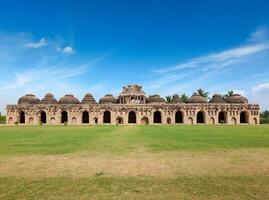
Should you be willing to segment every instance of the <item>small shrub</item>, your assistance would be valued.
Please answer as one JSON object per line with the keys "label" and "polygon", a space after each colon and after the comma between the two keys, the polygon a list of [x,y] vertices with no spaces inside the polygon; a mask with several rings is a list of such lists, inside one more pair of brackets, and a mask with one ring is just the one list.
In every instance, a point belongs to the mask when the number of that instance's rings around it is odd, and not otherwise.
{"label": "small shrub", "polygon": [[18,125],[19,124],[18,121],[14,121],[16,122],[13,124]]}

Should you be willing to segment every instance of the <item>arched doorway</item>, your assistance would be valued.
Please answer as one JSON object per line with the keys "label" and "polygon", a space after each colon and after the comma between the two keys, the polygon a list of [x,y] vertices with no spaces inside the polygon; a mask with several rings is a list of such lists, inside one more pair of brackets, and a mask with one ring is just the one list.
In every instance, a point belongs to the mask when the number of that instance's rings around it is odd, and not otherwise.
{"label": "arched doorway", "polygon": [[46,124],[47,121],[46,117],[46,113],[47,112],[43,111],[42,110],[40,119],[41,123]]}
{"label": "arched doorway", "polygon": [[248,123],[248,116],[246,111],[244,111],[240,113],[240,123]]}
{"label": "arched doorway", "polygon": [[237,119],[233,117],[231,120],[232,124],[235,125],[237,124],[236,120]]}
{"label": "arched doorway", "polygon": [[215,124],[215,120],[212,116],[209,120],[209,124],[213,124],[211,125]]}
{"label": "arched doorway", "polygon": [[155,111],[154,114],[153,119],[153,123],[162,123],[161,114],[161,112],[159,111]]}
{"label": "arched doorway", "polygon": [[193,120],[190,116],[188,119],[188,123],[191,124],[193,124]]}
{"label": "arched doorway", "polygon": [[121,117],[117,117],[116,121],[118,125],[119,124],[123,124],[123,118]]}
{"label": "arched doorway", "polygon": [[61,116],[61,123],[68,123],[68,113],[66,111],[62,111]]}
{"label": "arched doorway", "polygon": [[13,118],[11,116],[8,121],[9,124],[13,124],[14,122],[13,123]]}
{"label": "arched doorway", "polygon": [[258,123],[256,118],[254,118],[253,121],[256,126]]}
{"label": "arched doorway", "polygon": [[167,119],[167,124],[171,124],[171,118],[169,116]]}
{"label": "arched doorway", "polygon": [[175,115],[175,123],[183,123],[183,113],[181,111],[177,111]]}
{"label": "arched doorway", "polygon": [[76,117],[73,117],[72,120],[72,124],[75,125],[77,124],[77,120]]}
{"label": "arched doorway", "polygon": [[223,123],[227,123],[227,113],[223,111],[221,111],[220,113],[219,111],[218,119],[218,123],[223,124]]}
{"label": "arched doorway", "polygon": [[20,123],[23,124],[25,123],[25,113],[22,111],[21,110],[20,117]]}
{"label": "arched doorway", "polygon": [[98,124],[98,118],[96,116],[94,119],[94,123],[97,124]]}
{"label": "arched doorway", "polygon": [[34,124],[34,118],[30,117],[29,119],[29,123],[30,125]]}
{"label": "arched doorway", "polygon": [[50,124],[55,124],[55,118],[53,116],[50,120]]}
{"label": "arched doorway", "polygon": [[111,115],[110,111],[105,111],[103,115],[103,123],[111,123]]}
{"label": "arched doorway", "polygon": [[136,123],[136,113],[134,111],[130,111],[128,115],[128,123]]}
{"label": "arched doorway", "polygon": [[147,117],[143,117],[141,120],[141,124],[145,125],[149,124],[149,119]]}
{"label": "arched doorway", "polygon": [[196,122],[197,124],[201,124],[205,123],[205,121],[204,112],[200,111],[197,113],[197,118]]}
{"label": "arched doorway", "polygon": [[89,115],[88,111],[84,111],[82,114],[82,123],[87,124],[89,123]]}

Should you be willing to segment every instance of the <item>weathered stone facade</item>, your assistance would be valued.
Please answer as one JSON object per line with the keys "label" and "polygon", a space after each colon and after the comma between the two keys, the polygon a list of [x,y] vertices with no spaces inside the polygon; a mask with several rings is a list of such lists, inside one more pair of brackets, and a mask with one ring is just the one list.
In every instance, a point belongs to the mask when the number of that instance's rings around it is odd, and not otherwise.
{"label": "weathered stone facade", "polygon": [[7,113],[6,124],[13,124],[17,123],[22,124],[38,124],[42,123],[51,125],[64,124],[76,125],[89,124],[95,125],[100,124],[232,124],[259,124],[259,105],[255,104],[249,104],[247,99],[237,94],[230,96],[225,102],[219,95],[215,95],[208,103],[207,99],[195,93],[190,97],[186,103],[182,103],[178,95],[174,95],[171,102],[167,103],[163,98],[158,95],[154,95],[146,97],[140,85],[129,85],[124,87],[122,92],[117,98],[110,94],[106,95],[97,103],[91,94],[87,93],[81,102],[72,95],[66,95],[58,101],[49,92],[41,101],[33,95],[29,94],[20,98],[17,105],[8,105],[6,109]]}

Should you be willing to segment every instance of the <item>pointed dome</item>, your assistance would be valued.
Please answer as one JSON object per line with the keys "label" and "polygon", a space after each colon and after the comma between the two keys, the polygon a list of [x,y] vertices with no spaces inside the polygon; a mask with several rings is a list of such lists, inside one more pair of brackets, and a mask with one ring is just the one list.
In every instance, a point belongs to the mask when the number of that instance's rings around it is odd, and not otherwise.
{"label": "pointed dome", "polygon": [[150,96],[149,96],[148,100],[147,98],[148,103],[165,103],[165,99],[160,96],[161,95],[155,94]]}
{"label": "pointed dome", "polygon": [[81,103],[84,104],[96,104],[96,101],[91,93],[87,93],[84,97]]}
{"label": "pointed dome", "polygon": [[102,104],[109,104],[112,103],[110,104],[115,103],[117,102],[117,99],[111,94],[107,94],[99,100],[99,103]]}
{"label": "pointed dome", "polygon": [[79,100],[75,97],[73,96],[75,95],[70,94],[66,94],[64,97],[60,98],[59,102],[57,103],[62,104],[79,104]]}
{"label": "pointed dome", "polygon": [[210,103],[226,103],[221,96],[222,95],[216,94],[214,94],[212,98],[209,102]]}
{"label": "pointed dome", "polygon": [[239,94],[235,94],[231,95],[231,96],[227,98],[227,102],[230,103],[237,103],[241,104],[242,103],[243,104],[248,103],[248,100],[244,97]]}
{"label": "pointed dome", "polygon": [[32,94],[26,94],[26,95],[20,98],[19,97],[18,104],[35,104],[39,103],[40,100],[34,95]]}
{"label": "pointed dome", "polygon": [[206,98],[201,96],[197,93],[193,93],[193,95],[188,99],[187,103],[207,103],[207,99]]}
{"label": "pointed dome", "polygon": [[171,103],[182,103],[182,102],[178,94],[174,94],[172,98]]}
{"label": "pointed dome", "polygon": [[57,104],[57,100],[55,99],[53,94],[49,93],[48,92],[40,102],[42,104]]}

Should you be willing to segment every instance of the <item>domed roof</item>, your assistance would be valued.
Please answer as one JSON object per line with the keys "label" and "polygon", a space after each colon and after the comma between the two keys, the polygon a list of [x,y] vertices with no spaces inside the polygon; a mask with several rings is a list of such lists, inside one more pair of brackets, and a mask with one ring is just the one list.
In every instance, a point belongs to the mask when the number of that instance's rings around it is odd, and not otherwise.
{"label": "domed roof", "polygon": [[212,98],[209,102],[210,103],[226,103],[221,96],[222,95],[216,94],[214,94]]}
{"label": "domed roof", "polygon": [[227,98],[227,102],[230,103],[248,103],[248,100],[244,97],[239,94],[234,94],[232,95]]}
{"label": "domed roof", "polygon": [[57,100],[55,99],[53,94],[49,93],[47,93],[44,98],[39,102],[42,104],[57,104]]}
{"label": "domed roof", "polygon": [[66,94],[64,97],[60,98],[59,102],[57,103],[62,104],[79,104],[79,100],[75,97],[73,96],[75,95],[70,94]]}
{"label": "domed roof", "polygon": [[165,103],[165,99],[160,96],[161,95],[155,94],[148,97],[150,98],[146,99],[148,100],[148,103]]}
{"label": "domed roof", "polygon": [[188,99],[187,103],[207,103],[207,99],[206,98],[201,96],[197,93],[193,93],[193,95]]}
{"label": "domed roof", "polygon": [[92,94],[88,93],[84,96],[84,97],[81,103],[84,104],[96,104],[96,100],[94,98]]}
{"label": "domed roof", "polygon": [[117,100],[116,99],[112,94],[107,94],[99,100],[100,105],[101,104],[112,103],[116,103]]}
{"label": "domed roof", "polygon": [[182,102],[178,94],[174,94],[172,98],[171,103],[182,103]]}
{"label": "domed roof", "polygon": [[18,104],[35,104],[39,103],[40,100],[34,95],[32,94],[26,94],[26,95],[20,98],[19,97]]}

